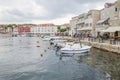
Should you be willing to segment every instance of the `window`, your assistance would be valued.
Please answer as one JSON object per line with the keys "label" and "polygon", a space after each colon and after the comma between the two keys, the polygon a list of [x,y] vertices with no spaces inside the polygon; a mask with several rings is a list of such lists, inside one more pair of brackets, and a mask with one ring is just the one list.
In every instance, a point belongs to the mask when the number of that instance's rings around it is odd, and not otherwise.
{"label": "window", "polygon": [[91,28],[92,24],[92,23],[89,24]]}
{"label": "window", "polygon": [[88,27],[88,24],[85,24],[86,27]]}
{"label": "window", "polygon": [[50,32],[50,30],[47,31]]}
{"label": "window", "polygon": [[40,32],[40,28],[38,28],[38,32]]}
{"label": "window", "polygon": [[54,28],[52,28],[52,32],[54,32]]}
{"label": "window", "polygon": [[115,8],[115,12],[117,12],[117,8]]}
{"label": "window", "polygon": [[83,18],[79,18],[79,21],[83,21],[85,19]]}

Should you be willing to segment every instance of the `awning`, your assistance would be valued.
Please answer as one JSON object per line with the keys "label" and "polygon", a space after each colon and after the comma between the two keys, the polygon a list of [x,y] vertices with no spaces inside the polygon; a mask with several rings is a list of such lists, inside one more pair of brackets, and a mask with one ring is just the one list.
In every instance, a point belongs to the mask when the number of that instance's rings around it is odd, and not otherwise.
{"label": "awning", "polygon": [[92,27],[84,27],[80,29],[76,29],[79,31],[83,31],[92,30]]}
{"label": "awning", "polygon": [[101,24],[108,23],[108,20],[111,18],[108,18],[100,20],[96,23],[98,24]]}
{"label": "awning", "polygon": [[104,32],[105,28],[98,28],[100,29],[96,29],[96,32]]}
{"label": "awning", "polygon": [[116,26],[118,27],[110,27],[105,30],[102,31],[104,32],[113,32],[120,31],[120,26]]}

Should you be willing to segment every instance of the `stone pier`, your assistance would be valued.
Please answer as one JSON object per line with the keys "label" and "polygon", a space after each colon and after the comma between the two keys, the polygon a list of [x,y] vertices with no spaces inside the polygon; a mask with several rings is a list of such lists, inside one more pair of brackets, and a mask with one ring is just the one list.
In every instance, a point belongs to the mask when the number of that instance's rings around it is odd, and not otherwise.
{"label": "stone pier", "polygon": [[107,43],[103,43],[93,42],[89,41],[81,40],[82,43],[90,46],[104,50],[106,50],[112,52],[119,53],[120,55],[120,45],[112,45]]}

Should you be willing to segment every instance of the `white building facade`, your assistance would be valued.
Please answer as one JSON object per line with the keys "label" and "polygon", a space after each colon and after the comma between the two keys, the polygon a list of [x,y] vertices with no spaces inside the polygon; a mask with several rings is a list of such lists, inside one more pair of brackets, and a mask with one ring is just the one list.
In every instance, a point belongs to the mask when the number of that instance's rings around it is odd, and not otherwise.
{"label": "white building facade", "polygon": [[81,33],[85,35],[91,34],[89,35],[93,36],[97,36],[95,34],[96,24],[99,19],[100,19],[100,11],[98,10],[91,10],[86,13],[81,14],[78,16],[74,18],[72,18],[71,22],[70,20],[71,28],[71,33],[74,33],[72,32],[76,33],[75,32],[80,33]]}
{"label": "white building facade", "polygon": [[16,27],[13,29],[12,36],[17,37],[18,33],[19,35],[18,27]]}
{"label": "white building facade", "polygon": [[56,35],[57,31],[57,26],[53,24],[42,24],[35,26],[31,27],[31,33],[38,36],[47,35],[52,36]]}
{"label": "white building facade", "polygon": [[78,31],[76,30],[77,28],[78,16],[74,17],[70,20],[70,29],[71,27],[70,35],[72,36]]}
{"label": "white building facade", "polygon": [[98,34],[99,32],[102,33],[108,33],[110,38],[119,38],[120,36],[120,0],[119,0],[113,3],[105,3],[105,6],[101,11],[100,21],[98,21],[97,30],[99,30]]}

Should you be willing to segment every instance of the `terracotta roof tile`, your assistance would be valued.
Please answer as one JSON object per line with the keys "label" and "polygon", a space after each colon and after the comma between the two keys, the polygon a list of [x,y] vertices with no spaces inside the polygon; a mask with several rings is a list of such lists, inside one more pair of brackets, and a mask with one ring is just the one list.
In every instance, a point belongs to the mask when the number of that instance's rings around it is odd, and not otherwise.
{"label": "terracotta roof tile", "polygon": [[55,26],[55,25],[51,23],[49,24],[40,24],[41,27],[53,26]]}

